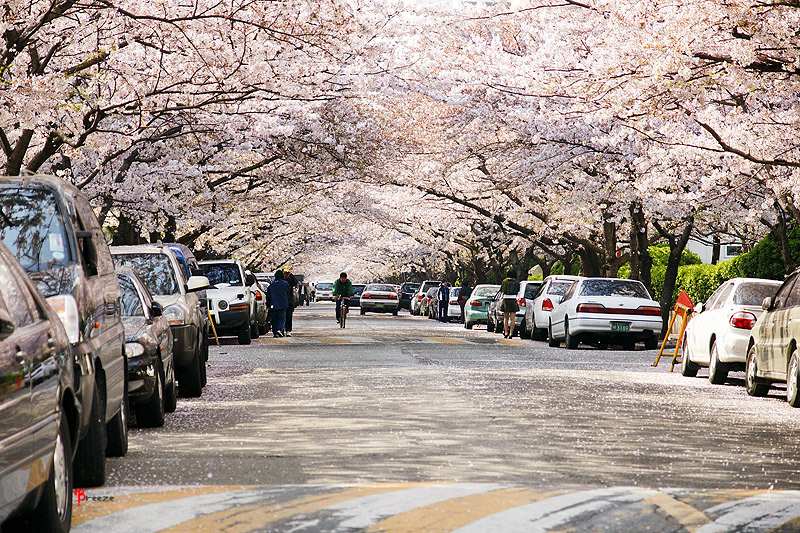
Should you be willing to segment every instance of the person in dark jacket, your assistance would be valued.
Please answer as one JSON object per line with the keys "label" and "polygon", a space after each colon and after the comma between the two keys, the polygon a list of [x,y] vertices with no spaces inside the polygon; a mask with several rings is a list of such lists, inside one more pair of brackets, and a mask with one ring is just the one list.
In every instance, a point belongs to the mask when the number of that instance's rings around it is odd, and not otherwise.
{"label": "person in dark jacket", "polygon": [[267,305],[270,310],[272,321],[273,337],[282,337],[286,336],[285,328],[286,326],[286,312],[289,305],[289,297],[290,289],[289,285],[283,278],[283,270],[277,270],[275,274],[275,280],[270,284],[266,295]]}
{"label": "person in dark jacket", "polygon": [[468,282],[465,282],[460,291],[458,300],[460,308],[461,314],[460,320],[463,323],[465,319],[465,306],[471,295],[472,289]]}
{"label": "person in dark jacket", "polygon": [[448,322],[448,316],[449,294],[450,290],[447,282],[445,281],[440,284],[437,292],[438,302],[438,321],[443,322]]}
{"label": "person in dark jacket", "polygon": [[289,268],[284,274],[284,278],[290,287],[289,296],[289,305],[286,312],[286,336],[291,336],[294,309],[297,307],[297,288],[299,283]]}

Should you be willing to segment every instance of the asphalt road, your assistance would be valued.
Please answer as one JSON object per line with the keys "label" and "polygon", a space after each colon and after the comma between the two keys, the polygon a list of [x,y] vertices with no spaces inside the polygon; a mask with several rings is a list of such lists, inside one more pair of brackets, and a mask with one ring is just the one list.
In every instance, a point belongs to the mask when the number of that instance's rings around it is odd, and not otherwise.
{"label": "asphalt road", "polygon": [[654,369],[655,352],[549,348],[546,343],[516,339],[406,315],[350,315],[346,331],[336,327],[331,304],[319,304],[296,311],[294,336],[286,339],[263,337],[244,347],[227,338],[211,350],[208,383],[201,398],[181,401],[162,429],[131,429],[130,451],[125,458],[111,459],[108,485],[85,493],[107,500],[83,502],[73,519],[76,531],[216,530],[398,531],[511,530],[627,531],[737,531],[800,530],[800,442],[800,411],[788,407],[777,389],[766,398],[748,398],[738,373],[724,386],[670,372],[668,359]]}

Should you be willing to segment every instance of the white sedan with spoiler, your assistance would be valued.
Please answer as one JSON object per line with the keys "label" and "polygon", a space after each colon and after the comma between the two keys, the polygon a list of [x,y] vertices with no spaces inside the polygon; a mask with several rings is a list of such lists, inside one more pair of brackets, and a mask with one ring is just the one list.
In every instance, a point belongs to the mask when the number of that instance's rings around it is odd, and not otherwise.
{"label": "white sedan with spoiler", "polygon": [[610,344],[620,345],[629,350],[634,349],[637,341],[643,341],[646,349],[655,349],[658,344],[658,337],[662,328],[662,318],[660,304],[653,300],[643,284],[639,281],[613,278],[585,278],[575,282],[564,295],[559,305],[555,307],[550,316],[549,329],[550,346],[557,347],[563,340],[567,348],[574,349],[582,342],[603,348]]}

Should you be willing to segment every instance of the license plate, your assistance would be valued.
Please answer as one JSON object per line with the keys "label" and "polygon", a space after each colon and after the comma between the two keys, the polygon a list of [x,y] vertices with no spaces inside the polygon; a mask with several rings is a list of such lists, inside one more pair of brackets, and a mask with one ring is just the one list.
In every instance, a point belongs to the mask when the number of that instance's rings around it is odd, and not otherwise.
{"label": "license plate", "polygon": [[627,322],[611,322],[611,331],[618,332],[626,332],[630,331],[630,328],[631,324]]}

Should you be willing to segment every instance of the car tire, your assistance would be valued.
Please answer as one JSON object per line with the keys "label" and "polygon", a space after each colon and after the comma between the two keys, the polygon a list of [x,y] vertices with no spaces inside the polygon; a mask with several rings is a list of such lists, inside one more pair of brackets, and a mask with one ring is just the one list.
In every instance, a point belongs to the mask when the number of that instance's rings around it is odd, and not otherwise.
{"label": "car tire", "polygon": [[685,333],[682,344],[681,342],[682,347],[681,366],[681,374],[686,377],[696,377],[697,373],[699,369],[699,365],[691,361],[691,357],[687,342],[687,336]]}
{"label": "car tire", "polygon": [[74,483],[76,487],[94,487],[104,485],[106,476],[106,446],[107,442],[106,425],[104,421],[104,407],[101,402],[97,383],[93,394],[88,431],[85,437],[79,441],[75,455],[73,467]]}
{"label": "car tire", "polygon": [[636,341],[627,341],[622,343],[623,350],[628,351],[635,351],[636,349]]}
{"label": "car tire", "polygon": [[360,315],[365,315],[366,313],[366,311],[362,308],[360,308]]}
{"label": "car tire", "polygon": [[247,345],[251,344],[251,333],[250,326],[247,322],[239,328],[238,337],[238,345]]}
{"label": "car tire", "polygon": [[257,339],[259,336],[259,330],[257,322],[253,322],[250,327],[251,340],[252,339]]}
{"label": "car tire", "polygon": [[266,335],[268,332],[268,328],[265,324],[264,326],[259,325],[258,327],[259,335]]}
{"label": "car tire", "polygon": [[107,424],[107,434],[106,457],[122,457],[126,455],[128,448],[128,430],[129,410],[127,392],[128,385],[127,372],[127,360],[125,366],[124,389],[123,398],[119,410],[111,420]]}
{"label": "car tire", "polygon": [[199,354],[195,354],[192,360],[192,364],[188,368],[182,369],[181,375],[179,379],[179,392],[182,397],[192,398],[201,396],[202,392],[202,376],[201,365],[204,365],[200,360]]}
{"label": "car tire", "polygon": [[177,405],[177,387],[176,380],[173,373],[173,379],[169,385],[165,385],[164,396],[164,411],[167,413],[171,413],[176,411]]}
{"label": "car tire", "polygon": [[520,339],[529,339],[531,338],[531,334],[527,329],[527,321],[523,319],[523,320],[520,325],[519,331],[519,335]]}
{"label": "car tire", "polygon": [[569,324],[568,320],[566,318],[564,323],[565,331],[565,347],[572,350],[578,348],[579,343],[579,339],[570,333]]}
{"label": "car tire", "polygon": [[791,356],[787,372],[787,403],[792,407],[800,407],[800,393],[798,389],[800,388],[800,357],[796,348]]}
{"label": "car tire", "polygon": [[653,350],[658,348],[659,347],[658,338],[657,336],[653,336],[644,340],[644,343],[645,349],[649,350]]}
{"label": "car tire", "polygon": [[397,310],[395,310],[392,312],[393,316],[398,316],[398,312],[400,311]]}
{"label": "car tire", "polygon": [[746,362],[745,375],[745,387],[748,395],[756,397],[761,397],[766,396],[770,388],[770,384],[761,380],[757,375],[757,362],[755,352],[755,347],[753,344],[748,351]]}
{"label": "car tire", "polygon": [[552,330],[552,324],[549,324],[548,331],[548,345],[551,347],[559,347],[560,345],[560,341],[554,338]]}
{"label": "car tire", "polygon": [[137,424],[141,427],[163,427],[165,420],[164,397],[164,387],[160,369],[156,370],[156,381],[153,393],[147,403],[136,406],[136,410]]}
{"label": "car tire", "polygon": [[472,322],[466,321],[465,322],[465,329],[471,330],[471,328],[472,330],[474,325]]}
{"label": "car tire", "polygon": [[3,524],[3,532],[22,531],[44,531],[56,533],[66,533],[70,530],[72,514],[73,488],[72,451],[69,428],[63,411],[60,415],[59,425],[51,468],[38,504],[31,511],[14,518]]}
{"label": "car tire", "polygon": [[708,378],[710,383],[718,385],[724,384],[727,379],[729,371],[729,367],[727,364],[720,362],[716,340],[712,343],[709,366],[709,374]]}

